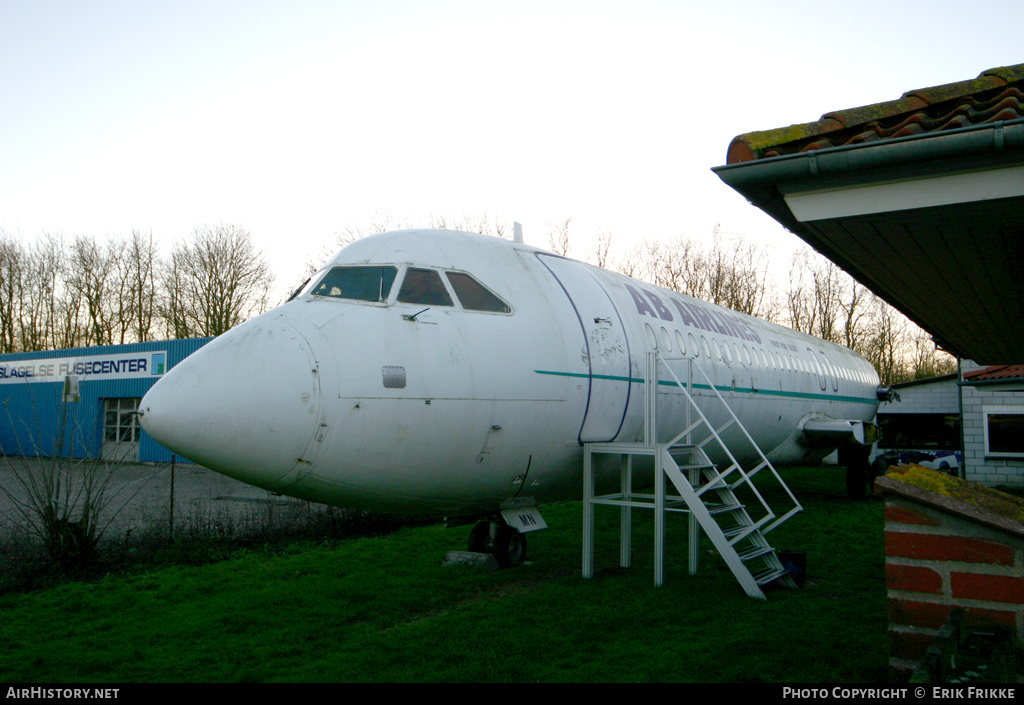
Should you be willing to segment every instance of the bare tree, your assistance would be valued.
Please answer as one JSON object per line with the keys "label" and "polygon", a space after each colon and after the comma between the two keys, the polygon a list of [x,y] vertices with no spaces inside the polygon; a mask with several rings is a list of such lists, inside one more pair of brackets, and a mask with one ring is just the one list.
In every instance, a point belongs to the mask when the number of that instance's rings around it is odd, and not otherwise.
{"label": "bare tree", "polygon": [[81,343],[81,324],[79,318],[78,301],[65,290],[63,279],[66,267],[65,249],[63,239],[59,234],[45,233],[29,252],[18,294],[21,313],[21,350],[28,351],[56,348],[73,347]]}
{"label": "bare tree", "polygon": [[569,235],[569,228],[572,218],[566,218],[563,220],[552,221],[548,223],[548,240],[552,251],[563,256],[567,256],[570,248]]}
{"label": "bare tree", "polygon": [[638,254],[640,260],[636,273],[630,276],[638,276],[659,286],[693,295],[696,291],[705,289],[705,283],[702,278],[704,274],[703,270],[696,266],[696,244],[690,239],[681,237],[669,242],[657,240],[645,240],[640,244]]}
{"label": "bare tree", "polygon": [[184,308],[186,277],[186,266],[185,257],[181,256],[176,257],[172,255],[170,259],[163,262],[159,270],[159,290],[158,307],[159,317],[163,325],[163,336],[176,339],[192,337],[193,333],[189,326]]}
{"label": "bare tree", "polygon": [[843,311],[843,338],[842,343],[847,347],[855,350],[862,346],[867,330],[866,324],[870,319],[869,303],[871,294],[866,287],[850,277],[850,286],[846,295],[841,303]]}
{"label": "bare tree", "polygon": [[263,256],[255,250],[249,232],[237,226],[223,224],[215,228],[204,227],[195,229],[190,242],[176,244],[161,277],[164,299],[162,312],[168,331],[177,337],[215,336],[267,309],[273,277],[269,265]]}
{"label": "bare tree", "polygon": [[458,218],[454,218],[443,215],[432,215],[428,220],[428,227],[435,229],[448,230],[484,234],[506,239],[510,236],[512,229],[511,223],[482,214],[473,215],[465,214]]}
{"label": "bare tree", "polygon": [[610,264],[609,260],[612,238],[612,232],[601,229],[595,241],[592,252],[593,256],[593,261],[598,267],[605,268]]}
{"label": "bare tree", "polygon": [[644,240],[634,255],[639,262],[627,260],[629,272],[618,263],[618,271],[650,281],[656,285],[691,295],[697,298],[741,312],[771,320],[779,316],[775,293],[768,278],[768,257],[760,248],[739,238],[723,238],[717,226],[710,248],[705,248],[692,239],[683,236],[670,241]]}
{"label": "bare tree", "polygon": [[790,273],[790,281],[786,296],[788,323],[790,327],[826,340],[843,344],[857,350],[863,343],[871,323],[867,289],[833,263],[807,248],[795,253]]}
{"label": "bare tree", "polygon": [[932,338],[922,330],[918,329],[918,333],[913,338],[915,353],[913,369],[913,379],[919,379],[949,374],[956,372],[958,367],[956,358],[945,352],[938,350]]}
{"label": "bare tree", "polygon": [[0,228],[0,353],[17,352],[20,338],[19,331],[21,316],[19,290],[24,274],[25,251],[21,244]]}
{"label": "bare tree", "polygon": [[818,336],[821,330],[828,329],[830,338],[838,304],[834,296],[836,287],[831,286],[831,273],[823,259],[815,258],[815,253],[808,249],[802,249],[794,254],[790,272],[790,281],[786,296],[788,319],[788,325],[795,330]]}
{"label": "bare tree", "polygon": [[702,297],[716,304],[725,306],[739,312],[769,320],[778,316],[778,310],[773,291],[768,280],[768,264],[770,257],[755,245],[740,238],[724,239],[716,225],[712,249],[703,255],[698,264],[705,272],[706,289]]}
{"label": "bare tree", "polygon": [[123,262],[120,268],[125,284],[122,308],[122,330],[137,342],[145,342],[151,340],[155,322],[157,293],[156,275],[160,262],[157,248],[153,239],[152,232],[144,234],[137,230],[133,230],[127,242]]}
{"label": "bare tree", "polygon": [[609,263],[609,268],[631,277],[638,278],[644,278],[644,254],[645,242],[638,242],[632,248],[620,257]]}
{"label": "bare tree", "polygon": [[882,383],[887,385],[910,380],[912,376],[910,357],[913,353],[907,347],[910,340],[909,329],[909,321],[879,297],[873,295],[872,302],[873,325],[870,335],[859,352],[870,361],[878,373]]}
{"label": "bare tree", "polygon": [[69,290],[83,307],[86,327],[83,343],[87,345],[112,345],[116,313],[116,298],[110,291],[117,247],[113,239],[109,248],[102,247],[94,238],[86,236],[76,236],[72,242],[68,259],[65,280]]}

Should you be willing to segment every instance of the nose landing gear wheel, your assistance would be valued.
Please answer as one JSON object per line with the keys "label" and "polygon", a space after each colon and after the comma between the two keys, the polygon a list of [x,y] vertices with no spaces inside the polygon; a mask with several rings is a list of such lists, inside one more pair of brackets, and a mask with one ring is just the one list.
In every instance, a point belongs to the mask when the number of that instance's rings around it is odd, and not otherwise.
{"label": "nose landing gear wheel", "polygon": [[470,532],[467,550],[471,552],[480,553],[488,553],[491,540],[491,526],[489,521],[479,521]]}
{"label": "nose landing gear wheel", "polygon": [[526,551],[526,536],[507,525],[503,524],[498,527],[495,537],[492,552],[501,567],[521,566],[525,559]]}
{"label": "nose landing gear wheel", "polygon": [[520,565],[524,562],[526,554],[526,536],[503,522],[481,521],[474,526],[469,535],[468,550],[477,553],[491,553],[501,567],[511,567]]}

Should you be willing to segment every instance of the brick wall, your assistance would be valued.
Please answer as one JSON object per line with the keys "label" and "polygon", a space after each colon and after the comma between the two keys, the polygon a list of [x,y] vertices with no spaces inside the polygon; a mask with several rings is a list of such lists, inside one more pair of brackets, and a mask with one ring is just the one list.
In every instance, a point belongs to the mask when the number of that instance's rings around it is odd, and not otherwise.
{"label": "brick wall", "polygon": [[1022,645],[1020,634],[1024,634],[1024,526],[986,513],[962,502],[882,476],[875,485],[885,498],[886,577],[889,620],[890,674],[893,680],[907,680],[955,606],[965,608],[965,625],[970,629],[1000,626],[1014,630],[1019,653]]}

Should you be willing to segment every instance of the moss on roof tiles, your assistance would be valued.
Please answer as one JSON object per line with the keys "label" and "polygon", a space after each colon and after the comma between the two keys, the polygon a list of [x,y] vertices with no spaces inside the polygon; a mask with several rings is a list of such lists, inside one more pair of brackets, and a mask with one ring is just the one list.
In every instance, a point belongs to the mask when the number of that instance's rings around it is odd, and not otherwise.
{"label": "moss on roof tiles", "polygon": [[[731,141],[727,154],[727,164],[778,155],[786,151],[796,151],[773,149],[796,143],[803,143],[819,136],[842,130],[850,130],[870,123],[923,109],[931,105],[961,98],[1012,83],[1024,81],[1024,64],[995,68],[984,71],[975,79],[908,91],[896,100],[829,112],[816,121],[738,135]],[[811,148],[818,148],[835,145],[814,142]]]}
{"label": "moss on roof tiles", "polygon": [[991,75],[1000,78],[1008,83],[1020,81],[1024,81],[1024,64],[1020,64],[1010,66],[993,68],[986,71],[981,75]]}
{"label": "moss on roof tiles", "polygon": [[891,466],[886,477],[962,502],[983,511],[1000,516],[1024,524],[1024,500],[1004,492],[915,464]]}

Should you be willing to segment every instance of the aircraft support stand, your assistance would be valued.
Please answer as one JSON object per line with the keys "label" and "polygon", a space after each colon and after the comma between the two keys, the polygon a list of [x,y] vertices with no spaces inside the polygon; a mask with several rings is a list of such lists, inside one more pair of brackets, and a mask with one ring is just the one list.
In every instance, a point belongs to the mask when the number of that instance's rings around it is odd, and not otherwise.
{"label": "aircraft support stand", "polygon": [[[584,451],[584,489],[582,577],[594,577],[594,508],[597,504],[620,506],[620,567],[631,566],[631,509],[636,507],[654,509],[654,584],[659,587],[664,581],[665,522],[668,512],[689,514],[689,571],[692,576],[698,573],[701,536],[706,534],[749,596],[765,599],[761,586],[776,581],[791,588],[796,585],[763,535],[803,509],[707,377],[707,386],[728,412],[728,420],[716,429],[693,399],[692,382],[694,369],[703,374],[690,358],[681,361],[688,367],[687,384],[681,383],[667,364],[665,368],[674,380],[665,384],[677,386],[689,401],[685,429],[665,444],[657,442],[657,394],[661,361],[657,353],[647,353],[643,385],[645,406],[644,442],[585,443]],[[778,518],[751,481],[754,475],[767,467],[794,504],[792,509]],[[617,455],[621,458],[619,493],[597,496],[595,490],[594,455]],[[723,432],[734,425],[756,450],[761,462],[749,472],[743,469],[721,437]],[[654,495],[633,491],[633,457],[652,456],[654,464]],[[717,442],[730,463],[724,471],[711,462],[704,449],[710,442]],[[756,522],[733,491],[740,489],[763,514]],[[705,428],[698,443],[692,440],[699,428]],[[700,418],[690,424],[691,409]],[[677,494],[668,494],[668,479]],[[749,566],[759,564],[759,569],[754,573]]]}

